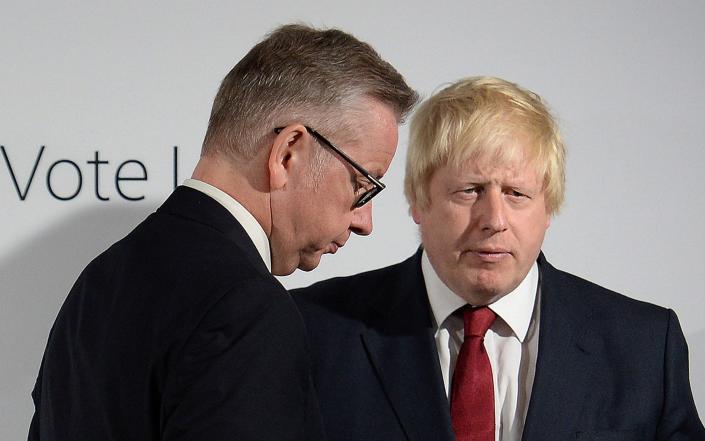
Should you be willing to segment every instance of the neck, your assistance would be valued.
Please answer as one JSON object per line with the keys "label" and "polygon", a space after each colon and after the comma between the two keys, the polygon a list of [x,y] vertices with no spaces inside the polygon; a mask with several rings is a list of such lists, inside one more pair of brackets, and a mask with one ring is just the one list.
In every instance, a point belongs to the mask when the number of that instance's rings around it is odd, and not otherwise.
{"label": "neck", "polygon": [[234,164],[232,160],[218,155],[202,156],[197,164],[191,177],[214,186],[234,198],[249,211],[262,227],[268,237],[271,236],[271,215],[269,203],[268,179],[265,164],[261,164],[258,157],[240,166]]}

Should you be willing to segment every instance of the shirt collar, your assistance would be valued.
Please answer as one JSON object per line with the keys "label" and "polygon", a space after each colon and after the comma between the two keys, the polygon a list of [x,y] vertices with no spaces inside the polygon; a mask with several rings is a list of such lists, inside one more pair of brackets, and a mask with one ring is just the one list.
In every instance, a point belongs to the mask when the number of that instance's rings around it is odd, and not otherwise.
{"label": "shirt collar", "polygon": [[[490,305],[489,308],[505,321],[519,341],[523,342],[527,335],[534,309],[538,284],[538,265],[534,262],[527,275],[517,288]],[[433,268],[425,250],[422,254],[421,267],[429,300],[436,324],[439,328],[447,318],[460,307],[464,306],[468,303],[457,295],[444,284]]]}
{"label": "shirt collar", "polygon": [[271,258],[269,241],[267,236],[259,223],[251,213],[241,204],[231,196],[219,189],[209,184],[199,180],[193,179],[186,179],[183,185],[199,191],[209,196],[218,202],[231,213],[234,217],[241,225],[253,243],[270,273],[271,271]]}

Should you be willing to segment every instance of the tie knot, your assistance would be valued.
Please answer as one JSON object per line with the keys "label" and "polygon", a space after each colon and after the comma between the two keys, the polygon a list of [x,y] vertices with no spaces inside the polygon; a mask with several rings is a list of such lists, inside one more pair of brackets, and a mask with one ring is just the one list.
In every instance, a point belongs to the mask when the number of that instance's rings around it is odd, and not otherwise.
{"label": "tie knot", "polygon": [[465,336],[474,336],[483,337],[496,318],[496,314],[486,306],[474,308],[466,308],[463,314],[464,318],[464,330]]}

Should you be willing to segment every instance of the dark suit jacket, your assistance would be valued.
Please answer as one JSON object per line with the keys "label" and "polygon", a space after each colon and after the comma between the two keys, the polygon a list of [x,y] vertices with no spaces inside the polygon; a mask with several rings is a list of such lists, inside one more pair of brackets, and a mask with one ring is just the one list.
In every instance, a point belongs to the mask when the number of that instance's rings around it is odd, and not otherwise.
{"label": "dark suit jacket", "polygon": [[303,322],[290,296],[269,272],[243,228],[224,207],[206,195],[186,187],[178,187],[168,200],[125,238],[100,255],[82,272],[64,303],[52,328],[33,395],[36,408],[28,439],[52,441],[155,440],[314,440],[323,435],[310,377],[310,363]]}
{"label": "dark suit jacket", "polygon": [[[687,347],[676,317],[672,311],[625,297],[554,268],[540,255],[541,305],[539,347],[535,378],[523,435],[523,441],[606,440],[705,440],[705,431],[698,418],[689,385]],[[412,441],[453,440],[448,400],[445,394],[434,337],[435,330],[421,270],[420,252],[400,264],[354,276],[328,280],[293,293],[307,326],[314,359],[314,378],[327,435],[331,441],[348,440]]]}

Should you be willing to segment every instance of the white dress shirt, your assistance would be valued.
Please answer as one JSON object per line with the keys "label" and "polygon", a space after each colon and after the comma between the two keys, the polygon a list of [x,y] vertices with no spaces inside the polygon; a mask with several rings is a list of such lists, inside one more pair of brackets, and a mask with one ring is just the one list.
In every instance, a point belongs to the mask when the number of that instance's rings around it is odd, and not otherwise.
{"label": "white dress shirt", "polygon": [[270,273],[271,271],[271,258],[269,241],[267,236],[259,223],[251,213],[235,199],[221,190],[207,183],[193,179],[186,179],[183,185],[199,191],[209,196],[213,199],[218,202],[230,212],[241,225],[252,241],[265,264]]}
{"label": "white dress shirt", "polygon": [[[516,289],[489,306],[498,317],[485,335],[484,343],[492,369],[495,404],[495,441],[520,441],[522,434],[534,378],[538,348],[539,320],[539,301],[538,288],[539,276],[537,264],[534,263],[526,277]],[[424,249],[421,264],[427,292],[437,328],[435,337],[446,393],[450,396],[451,381],[458,354],[464,338],[463,317],[453,312],[467,304],[464,300],[452,292],[440,279],[434,270]]]}

